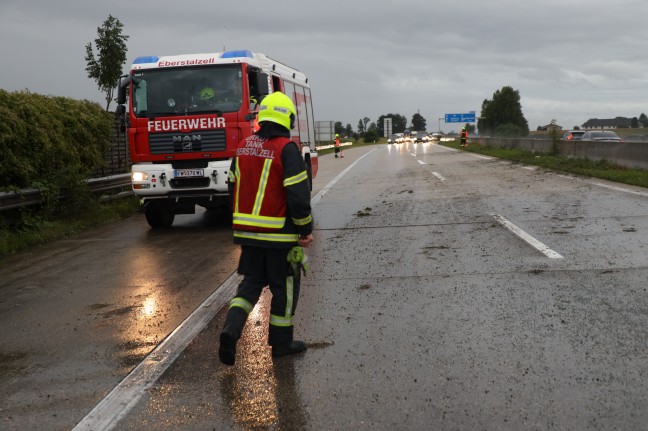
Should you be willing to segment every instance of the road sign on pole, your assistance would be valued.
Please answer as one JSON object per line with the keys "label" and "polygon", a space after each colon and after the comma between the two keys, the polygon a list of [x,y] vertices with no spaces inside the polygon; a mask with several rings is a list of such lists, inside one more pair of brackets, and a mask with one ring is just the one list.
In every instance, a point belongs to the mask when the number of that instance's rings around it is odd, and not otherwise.
{"label": "road sign on pole", "polygon": [[445,114],[445,122],[448,123],[472,122],[476,122],[476,115],[475,111],[471,111],[467,113]]}
{"label": "road sign on pole", "polygon": [[384,118],[384,135],[385,137],[389,137],[392,133],[392,119],[391,117],[388,117]]}

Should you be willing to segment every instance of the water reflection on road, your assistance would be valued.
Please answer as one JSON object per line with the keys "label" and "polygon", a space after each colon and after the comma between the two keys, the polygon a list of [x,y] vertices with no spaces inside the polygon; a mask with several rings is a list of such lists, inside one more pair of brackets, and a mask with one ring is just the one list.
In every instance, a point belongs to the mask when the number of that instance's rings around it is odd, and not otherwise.
{"label": "water reflection on road", "polygon": [[233,424],[244,429],[306,429],[306,415],[299,397],[295,374],[293,357],[272,358],[271,349],[267,344],[269,311],[271,295],[266,288],[259,302],[250,314],[242,337],[237,346],[237,361],[235,367],[228,367],[225,373],[221,374],[220,389],[223,398],[229,407]]}

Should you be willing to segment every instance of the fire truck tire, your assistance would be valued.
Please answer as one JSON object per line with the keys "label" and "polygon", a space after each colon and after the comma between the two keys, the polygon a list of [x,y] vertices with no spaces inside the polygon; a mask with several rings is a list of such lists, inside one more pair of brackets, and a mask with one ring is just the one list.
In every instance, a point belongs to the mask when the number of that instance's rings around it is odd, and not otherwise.
{"label": "fire truck tire", "polygon": [[145,208],[145,217],[151,228],[169,228],[172,226],[175,216],[175,214],[166,201],[151,201]]}

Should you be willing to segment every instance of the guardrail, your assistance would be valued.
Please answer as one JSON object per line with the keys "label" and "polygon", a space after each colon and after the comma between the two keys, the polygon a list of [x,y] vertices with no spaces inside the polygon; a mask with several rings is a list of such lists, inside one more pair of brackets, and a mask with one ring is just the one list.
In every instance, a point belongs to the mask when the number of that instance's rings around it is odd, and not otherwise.
{"label": "guardrail", "polygon": [[[105,199],[128,196],[133,194],[131,189],[131,174],[122,174],[87,180],[91,193],[99,193],[113,190],[117,193],[112,193]],[[42,203],[42,197],[39,189],[24,189],[17,192],[0,192],[0,212],[9,210],[34,206],[38,205]]]}

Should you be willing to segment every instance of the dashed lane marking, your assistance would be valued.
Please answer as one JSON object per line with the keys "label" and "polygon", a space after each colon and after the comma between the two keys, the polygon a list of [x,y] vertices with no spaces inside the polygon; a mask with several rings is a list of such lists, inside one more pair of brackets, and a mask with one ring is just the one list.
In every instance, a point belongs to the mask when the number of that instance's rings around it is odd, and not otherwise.
{"label": "dashed lane marking", "polygon": [[515,235],[517,236],[542,253],[549,258],[554,259],[563,259],[563,256],[533,237],[501,215],[494,213],[489,214],[496,219],[498,223]]}
{"label": "dashed lane marking", "polygon": [[433,172],[431,173],[441,181],[445,181],[446,180],[440,173],[436,172]]}

